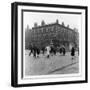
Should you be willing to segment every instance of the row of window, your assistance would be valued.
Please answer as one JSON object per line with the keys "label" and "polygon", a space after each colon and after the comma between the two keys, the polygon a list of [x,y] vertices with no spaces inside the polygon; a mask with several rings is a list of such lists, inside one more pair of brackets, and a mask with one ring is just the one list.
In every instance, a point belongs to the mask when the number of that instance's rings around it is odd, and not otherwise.
{"label": "row of window", "polygon": [[[61,27],[53,26],[54,27],[50,27],[41,29],[37,30],[39,29],[33,30],[34,31],[31,35],[30,37],[33,39],[42,39],[40,38],[44,39],[42,38],[46,39],[44,38],[50,38],[51,36],[54,37],[62,38],[67,39],[73,39],[73,35],[74,35],[72,31],[71,30],[67,30],[67,29]],[[41,31],[42,31],[42,32],[41,33]],[[47,32],[49,33],[46,33]]]}
{"label": "row of window", "polygon": [[52,26],[54,27],[46,27],[37,29],[33,29],[32,32],[38,34],[38,33],[42,33],[49,32],[56,31],[56,26]]}

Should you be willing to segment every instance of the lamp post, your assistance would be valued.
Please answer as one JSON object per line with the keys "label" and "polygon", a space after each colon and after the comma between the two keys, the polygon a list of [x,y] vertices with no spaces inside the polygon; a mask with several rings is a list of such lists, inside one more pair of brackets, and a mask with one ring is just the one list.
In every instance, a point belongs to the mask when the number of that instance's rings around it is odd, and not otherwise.
{"label": "lamp post", "polygon": [[50,45],[51,46],[53,46],[53,42],[51,38]]}

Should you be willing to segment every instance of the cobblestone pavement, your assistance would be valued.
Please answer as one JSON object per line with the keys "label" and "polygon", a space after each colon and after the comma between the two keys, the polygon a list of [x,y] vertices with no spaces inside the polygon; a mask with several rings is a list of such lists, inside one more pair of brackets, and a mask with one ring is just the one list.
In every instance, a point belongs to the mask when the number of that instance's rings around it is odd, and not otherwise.
{"label": "cobblestone pavement", "polygon": [[25,56],[25,74],[28,75],[41,75],[56,74],[65,74],[74,73],[78,73],[79,71],[79,58],[77,54],[77,51],[73,60],[71,56],[70,57],[70,52],[67,52],[65,56],[63,56],[58,53],[56,54],[58,55],[50,56],[50,58],[46,58],[46,56],[41,54],[38,58],[34,58],[33,56],[29,56],[28,53],[30,52],[26,51]]}

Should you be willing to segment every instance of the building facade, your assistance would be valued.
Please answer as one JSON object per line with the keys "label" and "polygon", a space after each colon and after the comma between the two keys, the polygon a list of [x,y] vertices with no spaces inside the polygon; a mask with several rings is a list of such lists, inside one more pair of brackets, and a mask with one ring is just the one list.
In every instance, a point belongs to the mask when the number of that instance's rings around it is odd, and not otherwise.
{"label": "building facade", "polygon": [[61,46],[64,45],[67,50],[69,50],[69,46],[71,45],[75,45],[73,46],[78,47],[79,45],[79,34],[76,30],[69,28],[69,25],[65,26],[63,21],[62,24],[59,24],[59,22],[57,19],[55,23],[47,24],[46,25],[44,21],[42,21],[40,26],[38,26],[36,22],[34,25],[35,26],[31,28],[33,29],[29,29],[29,27],[27,27],[27,29],[25,31],[25,48],[28,49],[32,43],[32,45],[36,45],[39,49],[40,47],[40,49],[47,46],[48,44],[49,46],[52,41],[53,45],[57,47],[57,46]]}

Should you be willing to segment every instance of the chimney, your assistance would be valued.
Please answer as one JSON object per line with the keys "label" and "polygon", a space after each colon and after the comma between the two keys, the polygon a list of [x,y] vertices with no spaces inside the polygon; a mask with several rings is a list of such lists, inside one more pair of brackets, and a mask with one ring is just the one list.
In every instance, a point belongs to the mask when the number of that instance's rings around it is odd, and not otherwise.
{"label": "chimney", "polygon": [[37,23],[34,23],[34,27],[37,27],[38,26]]}
{"label": "chimney", "polygon": [[59,24],[58,18],[56,21],[57,24]]}
{"label": "chimney", "polygon": [[67,28],[69,28],[69,25],[67,25]]}
{"label": "chimney", "polygon": [[78,29],[76,28],[72,29],[76,32],[78,32]]}
{"label": "chimney", "polygon": [[42,26],[46,25],[45,24],[44,20],[42,20],[41,25]]}
{"label": "chimney", "polygon": [[62,22],[62,26],[65,26],[64,23],[65,22]]}

